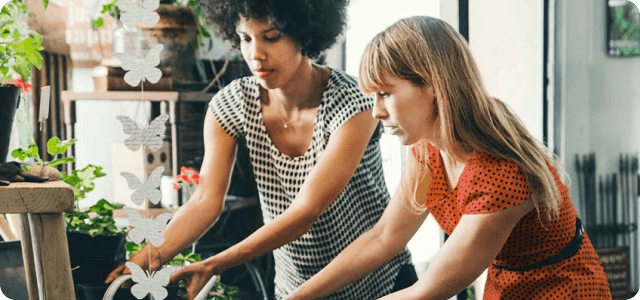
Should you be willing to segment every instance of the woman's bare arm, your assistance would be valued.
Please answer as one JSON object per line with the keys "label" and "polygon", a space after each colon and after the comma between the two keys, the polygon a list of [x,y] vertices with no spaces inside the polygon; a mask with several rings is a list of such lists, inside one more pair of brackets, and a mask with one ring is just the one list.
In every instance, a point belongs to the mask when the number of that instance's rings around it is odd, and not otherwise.
{"label": "woman's bare arm", "polygon": [[[432,178],[428,171],[424,174],[405,174],[400,185],[380,219],[372,229],[363,234],[338,255],[330,264],[302,285],[286,298],[287,300],[302,299],[321,299],[351,283],[371,273],[386,263],[403,249],[424,221],[428,215],[428,210],[421,213],[411,211],[409,201],[424,201]],[[414,159],[409,163],[418,164],[418,160],[410,157],[404,159]]]}
{"label": "woman's bare arm", "polygon": [[459,223],[449,238],[432,261],[424,275],[413,286],[383,298],[385,300],[400,299],[404,300],[419,299],[423,300],[432,299],[448,299],[461,291],[471,284],[491,263],[505,244],[508,237],[518,221],[535,207],[531,199],[515,207],[492,213],[472,215],[463,215]]}
{"label": "woman's bare arm", "polygon": [[322,156],[313,168],[290,207],[282,214],[260,228],[247,238],[223,252],[205,261],[209,268],[215,274],[226,269],[258,257],[297,239],[310,229],[312,225],[325,210],[337,197],[346,186],[357,168],[377,124],[375,120],[370,117],[370,111],[365,111],[355,116],[345,123],[332,135]]}

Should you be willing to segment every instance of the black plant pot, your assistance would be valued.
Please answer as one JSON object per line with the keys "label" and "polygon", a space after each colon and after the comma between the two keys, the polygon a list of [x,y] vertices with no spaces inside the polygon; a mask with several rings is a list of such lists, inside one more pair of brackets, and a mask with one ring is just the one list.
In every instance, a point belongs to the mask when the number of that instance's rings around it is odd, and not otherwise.
{"label": "black plant pot", "polygon": [[20,88],[13,86],[1,86],[0,89],[0,163],[6,162],[11,134],[12,126],[16,109],[19,105],[20,93]]}
{"label": "black plant pot", "polygon": [[67,237],[73,280],[75,284],[80,284],[98,282],[103,282],[111,271],[120,264],[124,263],[126,254],[124,248],[125,238],[124,234],[113,236],[100,236],[92,237],[86,234],[74,232],[67,232]]}
{"label": "black plant pot", "polygon": [[[79,285],[82,291],[83,296],[85,300],[102,300],[107,289],[109,285],[104,283],[89,283],[85,284],[81,284]],[[130,288],[124,288],[120,287],[117,291],[113,299],[116,300],[139,300],[131,294]],[[168,292],[168,296],[164,300],[181,300],[184,299],[178,296],[179,285],[170,285],[166,287]],[[150,299],[150,295],[148,295],[142,299],[145,300]]]}

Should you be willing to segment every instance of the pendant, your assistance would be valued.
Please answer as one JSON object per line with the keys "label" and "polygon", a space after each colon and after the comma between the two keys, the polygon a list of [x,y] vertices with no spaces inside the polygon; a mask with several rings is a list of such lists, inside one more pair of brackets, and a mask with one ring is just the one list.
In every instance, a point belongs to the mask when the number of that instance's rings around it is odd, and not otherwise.
{"label": "pendant", "polygon": [[284,124],[284,128],[287,129],[288,127],[288,126],[285,122]]}

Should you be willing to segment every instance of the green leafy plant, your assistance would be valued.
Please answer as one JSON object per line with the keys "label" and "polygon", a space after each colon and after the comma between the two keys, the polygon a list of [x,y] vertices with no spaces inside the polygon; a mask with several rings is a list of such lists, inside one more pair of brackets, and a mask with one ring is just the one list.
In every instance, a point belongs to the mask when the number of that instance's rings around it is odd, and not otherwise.
{"label": "green leafy plant", "polygon": [[632,3],[628,3],[627,5],[613,8],[611,12],[612,13],[613,25],[617,32],[618,38],[622,40],[634,40],[639,42],[639,44],[631,47],[622,47],[618,49],[621,56],[640,56],[640,25],[635,18],[627,18],[627,12],[634,8]]}
{"label": "green leafy plant", "polygon": [[[47,152],[54,157],[50,162],[44,162],[39,155],[39,148],[35,143],[31,143],[26,149],[18,148],[12,151],[12,157],[24,161],[32,158],[37,164],[50,167],[55,167],[61,164],[76,162],[74,156],[62,157],[58,157],[67,152],[68,147],[75,144],[76,140],[72,139],[68,141],[62,141],[57,137],[51,137],[47,143]],[[61,176],[61,180],[70,185],[74,191],[74,202],[77,203],[86,198],[86,194],[94,190],[95,186],[94,180],[107,175],[102,172],[103,168],[95,165],[89,164],[82,169],[74,170],[70,173],[60,172]],[[29,167],[25,165],[24,168],[28,169]]]}
{"label": "green leafy plant", "polygon": [[181,6],[190,7],[198,26],[199,32],[197,36],[197,44],[199,48],[207,39],[212,39],[213,37],[212,33],[215,28],[211,25],[207,24],[206,19],[206,14],[202,8],[201,0],[186,0],[182,1],[173,1],[172,4]]}
{"label": "green leafy plant", "polygon": [[[70,232],[77,232],[87,234],[93,237],[100,235],[105,235],[109,236],[128,233],[126,229],[117,228],[113,214],[114,210],[123,208],[125,204],[113,204],[101,198],[96,204],[92,206],[86,211],[79,211],[75,210],[64,214],[64,218],[66,225],[66,230]],[[96,216],[91,216],[92,212],[96,214]]]}
{"label": "green leafy plant", "polygon": [[[0,85],[6,85],[17,79],[14,77],[17,73],[23,81],[28,81],[32,74],[32,67],[41,68],[43,59],[40,51],[44,49],[42,45],[43,39],[41,35],[29,29],[22,19],[27,16],[32,15],[27,12],[27,5],[20,0],[14,0],[5,4],[0,11]],[[49,1],[44,1],[45,10]]]}

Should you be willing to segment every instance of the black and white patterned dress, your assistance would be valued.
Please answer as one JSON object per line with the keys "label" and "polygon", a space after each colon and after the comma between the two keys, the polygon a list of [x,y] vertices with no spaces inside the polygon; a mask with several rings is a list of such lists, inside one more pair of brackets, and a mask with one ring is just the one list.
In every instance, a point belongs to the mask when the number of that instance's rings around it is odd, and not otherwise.
{"label": "black and white patterned dress", "polygon": [[[360,112],[372,109],[374,101],[361,93],[354,78],[340,71],[332,70],[316,116],[311,144],[304,156],[292,157],[282,153],[275,147],[266,131],[261,112],[259,85],[254,77],[247,77],[234,81],[215,95],[208,107],[224,130],[239,142],[246,143],[258,187],[264,221],[268,223],[287,209],[297,194],[306,178],[322,155],[332,133],[348,120]],[[381,130],[380,126],[367,147],[361,161],[347,186],[307,232],[298,239],[275,250],[274,255],[276,272],[275,283],[275,293],[278,300],[282,298],[323,268],[347,246],[360,235],[371,228],[380,218],[389,200],[383,173],[379,141]],[[375,299],[390,292],[401,265],[411,262],[409,252],[405,249],[388,263],[370,275],[331,295],[325,299]]]}

